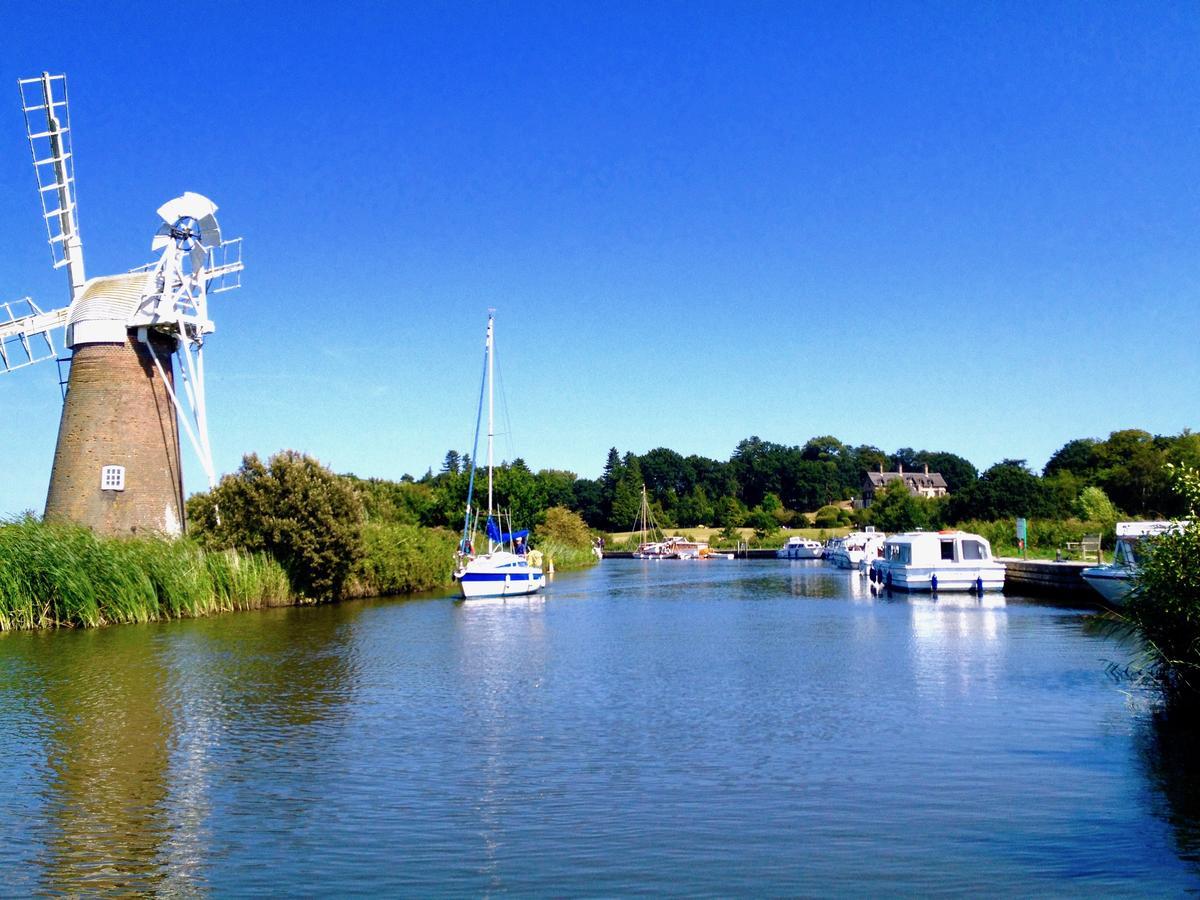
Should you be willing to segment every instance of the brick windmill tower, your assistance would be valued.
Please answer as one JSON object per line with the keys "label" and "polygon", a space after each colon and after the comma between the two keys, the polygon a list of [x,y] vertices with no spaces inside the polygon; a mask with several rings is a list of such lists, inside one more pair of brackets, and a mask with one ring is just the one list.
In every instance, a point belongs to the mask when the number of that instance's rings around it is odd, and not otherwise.
{"label": "brick windmill tower", "polygon": [[216,204],[190,191],[158,208],[162,222],[150,245],[159,260],[122,274],[86,278],[76,208],[75,178],[65,75],[43,75],[18,82],[54,267],[67,269],[70,283],[70,304],[45,313],[29,299],[0,304],[0,373],[55,357],[52,332],[62,326],[71,361],[44,518],[82,523],[103,534],[183,533],[184,501],[179,434],[182,427],[211,484],[215,482],[205,403],[203,345],[215,326],[208,316],[208,295],[240,286],[241,238],[223,242],[215,216]]}

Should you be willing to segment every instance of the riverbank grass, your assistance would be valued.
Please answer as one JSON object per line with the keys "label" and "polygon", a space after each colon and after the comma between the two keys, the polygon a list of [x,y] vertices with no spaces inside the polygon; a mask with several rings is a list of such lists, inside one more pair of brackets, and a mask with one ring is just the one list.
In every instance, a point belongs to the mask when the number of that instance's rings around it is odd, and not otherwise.
{"label": "riverbank grass", "polygon": [[188,539],[146,538],[100,538],[84,527],[25,520],[0,524],[0,631],[61,626],[94,626],[202,616],[218,612],[292,603],[292,591],[283,569],[266,555],[223,551],[206,553]]}

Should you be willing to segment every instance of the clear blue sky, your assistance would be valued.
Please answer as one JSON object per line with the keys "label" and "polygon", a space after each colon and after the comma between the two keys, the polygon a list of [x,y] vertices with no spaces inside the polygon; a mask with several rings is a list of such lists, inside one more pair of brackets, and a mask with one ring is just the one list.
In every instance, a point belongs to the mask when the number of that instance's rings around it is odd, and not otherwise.
{"label": "clear blue sky", "polygon": [[[1200,7],[1193,3],[1007,3],[327,4],[1,4],[6,35],[0,55],[0,295],[57,307],[66,299],[66,276],[50,270],[14,79],[47,70],[69,74],[83,240],[90,275],[121,271],[147,260],[157,205],[187,189],[213,197],[227,235],[245,235],[246,286],[212,301],[218,329],[208,348],[211,433],[218,471],[235,470],[243,453],[299,448],[342,472],[393,478],[438,467],[448,448],[469,449],[486,307],[498,308],[498,339],[513,434],[499,443],[502,455],[595,477],[610,446],[641,453],[658,446],[725,459],[744,436],[795,444],[828,432],[848,442],[957,451],[982,468],[1004,457],[1026,458],[1037,468],[1067,440],[1134,426],[1165,434],[1200,424]],[[45,364],[0,378],[1,515],[44,505],[60,409],[55,366]],[[204,488],[198,465],[188,461],[188,491]]]}

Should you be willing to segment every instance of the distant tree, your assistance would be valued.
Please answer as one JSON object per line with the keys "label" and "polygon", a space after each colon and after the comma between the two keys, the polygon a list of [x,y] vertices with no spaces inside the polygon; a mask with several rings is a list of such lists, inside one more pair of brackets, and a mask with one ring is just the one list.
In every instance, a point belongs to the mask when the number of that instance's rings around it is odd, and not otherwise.
{"label": "distant tree", "polygon": [[1043,476],[1050,476],[1065,471],[1083,479],[1090,479],[1096,471],[1095,448],[1098,441],[1088,438],[1071,440],[1052,455],[1043,470]]}
{"label": "distant tree", "polygon": [[617,486],[624,472],[620,454],[616,447],[612,447],[608,452],[606,460],[600,480],[601,488],[601,509],[605,525],[611,527],[613,520],[613,505],[616,495]]}
{"label": "distant tree", "polygon": [[717,499],[714,504],[714,517],[713,524],[726,528],[737,528],[742,526],[747,516],[747,509],[736,497],[724,496]]}
{"label": "distant tree", "polygon": [[780,445],[764,441],[756,435],[739,442],[730,461],[730,465],[737,480],[740,500],[749,507],[758,506],[767,492],[781,493],[780,458],[787,449]]}
{"label": "distant tree", "polygon": [[575,502],[575,485],[578,480],[575,474],[568,471],[549,469],[538,470],[535,477],[541,499],[547,508],[558,507],[571,508]]}
{"label": "distant tree", "polygon": [[603,507],[603,486],[601,481],[597,479],[578,479],[573,486],[574,499],[572,506],[579,511],[584,520],[593,528],[605,528],[609,524]]}
{"label": "distant tree", "polygon": [[806,442],[802,450],[802,457],[809,461],[836,461],[843,455],[848,448],[839,439],[829,435],[815,437]]}
{"label": "distant tree", "polygon": [[899,449],[892,454],[889,460],[889,471],[899,471],[902,466],[905,472],[912,472],[920,469],[921,464],[918,453],[912,448],[905,447]]}
{"label": "distant tree", "polygon": [[952,514],[955,521],[973,518],[989,520],[1014,517],[1045,517],[1052,514],[1052,508],[1041,480],[1029,470],[1025,460],[1006,459],[990,467],[976,483],[952,498]]}
{"label": "distant tree", "polygon": [[1060,469],[1052,475],[1041,478],[1048,505],[1047,515],[1060,519],[1065,519],[1076,515],[1080,493],[1084,486],[1080,477],[1065,469]]}
{"label": "distant tree", "polygon": [[878,529],[887,532],[904,532],[922,528],[928,528],[930,524],[928,511],[920,499],[913,495],[904,481],[899,477],[889,482],[879,494],[870,507],[871,521]]}
{"label": "distant tree", "polygon": [[435,490],[431,485],[414,483],[411,478],[397,482],[380,479],[363,480],[351,475],[340,476],[349,481],[358,493],[365,512],[367,521],[400,525],[423,525],[430,526],[445,524],[437,514],[438,500]]}
{"label": "distant tree", "polygon": [[696,485],[688,495],[679,498],[675,511],[677,523],[683,527],[691,527],[711,524],[716,521],[716,511],[714,506],[709,500],[707,494],[702,486]]}
{"label": "distant tree", "polygon": [[940,473],[946,481],[948,493],[954,494],[972,485],[978,478],[978,471],[970,461],[956,454],[945,451],[920,451],[915,458],[915,465],[923,466],[928,465],[931,472]]}
{"label": "distant tree", "polygon": [[1111,433],[1108,439],[1097,444],[1094,450],[1097,466],[1094,482],[1102,488],[1117,506],[1134,515],[1159,513],[1173,504],[1167,467],[1166,444],[1145,431],[1137,429],[1128,429]]}
{"label": "distant tree", "polygon": [[621,465],[621,474],[616,486],[613,498],[609,525],[611,531],[625,531],[633,528],[641,510],[643,481],[640,466],[636,457],[627,453]]}
{"label": "distant tree", "polygon": [[[1200,434],[1194,433],[1189,429],[1185,428],[1177,437],[1170,439],[1169,445],[1165,451],[1168,460],[1176,469],[1185,468],[1200,469]],[[1180,510],[1185,509],[1180,504]],[[1175,492],[1177,497],[1179,492]]]}
{"label": "distant tree", "polygon": [[694,483],[694,475],[683,456],[675,451],[660,447],[638,457],[648,491],[655,497],[664,501],[667,494],[673,490],[677,495],[687,493]]}
{"label": "distant tree", "polygon": [[738,486],[730,464],[695,455],[691,455],[685,459],[686,470],[691,472],[695,485],[702,487],[708,498],[712,499],[724,496],[737,496]]}
{"label": "distant tree", "polygon": [[744,525],[753,529],[757,538],[762,539],[779,530],[779,525],[775,518],[766,510],[761,505],[751,510],[745,520]]}
{"label": "distant tree", "polygon": [[856,473],[856,485],[860,483],[864,474],[871,471],[878,471],[882,465],[886,470],[890,463],[888,455],[878,448],[871,445],[861,445],[851,451]]}
{"label": "distant tree", "polygon": [[446,453],[441,472],[456,475],[460,473],[461,459],[459,453],[452,449]]}
{"label": "distant tree", "polygon": [[190,497],[187,510],[196,537],[204,547],[266,552],[275,557],[287,572],[295,590],[314,600],[333,600],[343,596],[348,576],[362,554],[363,507],[355,487],[345,478],[335,475],[313,458],[291,450],[275,454],[264,464],[254,453],[244,457],[238,472],[225,476],[211,492]]}
{"label": "distant tree", "polygon": [[494,469],[494,507],[510,516],[514,527],[521,528],[531,528],[540,522],[545,508],[544,499],[539,489],[538,481],[523,460],[519,458]]}

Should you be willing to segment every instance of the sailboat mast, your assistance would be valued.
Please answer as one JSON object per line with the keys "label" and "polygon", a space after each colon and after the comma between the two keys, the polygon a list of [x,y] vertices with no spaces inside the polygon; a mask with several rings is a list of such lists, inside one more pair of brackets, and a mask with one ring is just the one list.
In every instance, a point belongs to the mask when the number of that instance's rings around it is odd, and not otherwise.
{"label": "sailboat mast", "polygon": [[648,522],[649,515],[648,510],[648,504],[646,487],[643,483],[642,488],[642,505],[641,509],[642,525],[642,544],[646,543],[647,538]]}
{"label": "sailboat mast", "polygon": [[488,514],[490,518],[493,511],[494,417],[494,384],[493,380],[494,358],[494,315],[489,313],[487,336],[487,345],[488,421],[487,452],[488,482]]}

